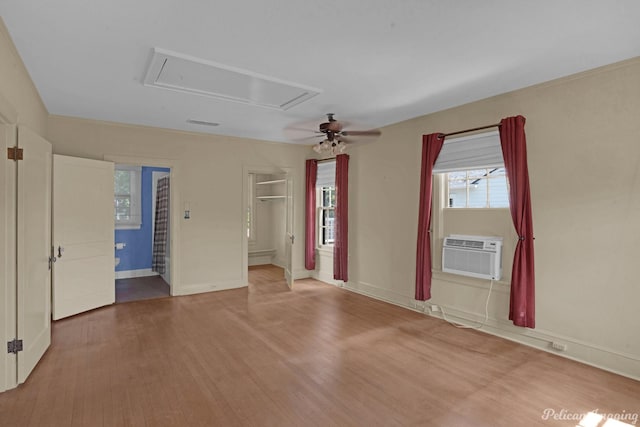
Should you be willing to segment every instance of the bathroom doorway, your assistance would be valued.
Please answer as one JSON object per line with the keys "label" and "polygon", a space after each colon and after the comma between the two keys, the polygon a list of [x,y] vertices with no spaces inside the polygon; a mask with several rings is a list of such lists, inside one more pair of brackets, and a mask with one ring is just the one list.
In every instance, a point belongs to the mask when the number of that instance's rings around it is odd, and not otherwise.
{"label": "bathroom doorway", "polygon": [[116,163],[114,177],[115,233],[115,251],[116,303],[170,296],[170,268],[171,264],[170,241],[170,168],[165,167],[129,165]]}

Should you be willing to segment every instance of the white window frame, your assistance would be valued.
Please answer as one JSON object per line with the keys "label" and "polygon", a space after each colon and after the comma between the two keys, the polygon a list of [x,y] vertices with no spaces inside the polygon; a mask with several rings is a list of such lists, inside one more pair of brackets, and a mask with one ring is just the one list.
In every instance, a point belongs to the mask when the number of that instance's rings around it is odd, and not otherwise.
{"label": "white window frame", "polygon": [[[115,164],[115,171],[128,171],[130,174],[130,188],[131,190],[129,194],[114,194],[114,212],[115,230],[125,230],[140,229],[142,224],[141,203],[142,192],[141,189],[141,166],[119,164]],[[122,197],[127,195],[130,199],[129,219],[118,219],[115,213],[115,201],[117,197]]]}
{"label": "white window frame", "polygon": [[[447,209],[508,209],[510,204],[508,188],[508,182],[506,174],[492,176],[491,173],[498,169],[504,168],[504,164],[499,166],[484,168],[475,168],[456,171],[457,172],[466,172],[465,187],[465,206],[451,206],[451,200],[449,172],[442,174],[444,175],[445,189],[445,196],[446,200],[445,207]],[[491,206],[491,181],[495,181],[502,179],[506,180],[507,195],[507,206]],[[486,180],[486,191],[484,197],[484,206],[469,206],[470,200],[470,191],[472,182],[479,179],[483,179]],[[469,178],[469,171],[475,171],[478,170],[485,170],[485,175],[481,177]]]}
{"label": "white window frame", "polygon": [[335,217],[335,205],[324,206],[323,202],[324,200],[323,195],[324,189],[327,189],[335,194],[336,189],[335,185],[324,185],[320,186],[317,186],[316,191],[317,218],[316,222],[317,230],[317,249],[328,249],[333,248],[334,244],[332,243],[325,243],[323,240],[323,229],[330,227],[333,227],[335,237],[335,223],[331,226],[326,226],[322,224],[322,220],[324,217],[324,211],[334,211],[334,219]]}

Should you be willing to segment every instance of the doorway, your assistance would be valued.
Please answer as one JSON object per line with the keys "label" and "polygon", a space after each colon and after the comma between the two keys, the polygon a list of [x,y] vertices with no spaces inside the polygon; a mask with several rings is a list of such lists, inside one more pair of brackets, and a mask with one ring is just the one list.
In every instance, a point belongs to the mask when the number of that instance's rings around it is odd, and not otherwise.
{"label": "doorway", "polygon": [[245,167],[243,182],[244,187],[243,218],[244,265],[243,273],[246,282],[248,278],[248,268],[263,265],[272,265],[280,268],[290,289],[293,283],[292,264],[292,251],[291,247],[293,243],[292,227],[293,213],[293,191],[291,172],[287,168],[259,167]]}
{"label": "doorway", "polygon": [[170,239],[170,205],[171,169],[167,167],[116,164],[114,178],[115,228],[114,234],[116,303],[170,296],[170,268],[171,264]]}

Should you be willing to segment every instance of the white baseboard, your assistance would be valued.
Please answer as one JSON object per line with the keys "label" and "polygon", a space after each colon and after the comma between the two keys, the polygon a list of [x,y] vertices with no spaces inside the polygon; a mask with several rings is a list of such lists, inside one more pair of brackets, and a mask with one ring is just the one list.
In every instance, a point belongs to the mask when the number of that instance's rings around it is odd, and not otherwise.
{"label": "white baseboard", "polygon": [[276,253],[276,249],[265,249],[261,250],[249,250],[248,255],[248,266],[260,265],[271,264],[273,258]]}
{"label": "white baseboard", "polygon": [[[489,318],[484,326],[478,330],[554,354],[637,380],[640,380],[640,358],[611,349],[557,334],[553,332],[539,329],[532,329],[516,327],[506,320]],[[474,313],[447,306],[441,306],[445,311],[447,319],[464,325],[471,326],[477,325],[484,320],[484,316]],[[442,319],[442,314],[438,312],[434,313],[429,310],[431,304],[427,301],[424,312],[428,315]],[[551,347],[551,342],[555,342],[567,345],[567,351],[558,351]]]}
{"label": "white baseboard", "polygon": [[294,279],[295,280],[299,280],[308,278],[313,277],[312,275],[312,271],[311,271],[304,269],[294,269],[293,273]]}
{"label": "white baseboard", "polygon": [[[547,352],[640,381],[640,357],[564,336],[548,331],[516,327],[506,320],[496,319],[490,317],[485,324],[479,331],[487,333]],[[442,319],[441,313],[431,313],[431,302],[416,301],[413,297],[387,289],[380,288],[364,282],[349,282],[344,285],[345,289],[412,310]],[[474,313],[438,304],[445,309],[447,318],[458,323],[471,326],[481,323],[485,316]],[[568,345],[566,351],[556,351],[551,346],[552,341]]]}
{"label": "white baseboard", "polygon": [[193,284],[184,286],[176,287],[172,289],[174,297],[175,296],[189,295],[207,292],[234,289],[244,287],[248,285],[239,281],[234,280],[225,282],[211,283]]}
{"label": "white baseboard", "polygon": [[140,277],[145,277],[158,275],[159,273],[155,272],[150,269],[137,269],[137,270],[115,271],[115,279],[135,278]]}
{"label": "white baseboard", "polygon": [[248,258],[248,265],[250,266],[261,265],[265,265],[272,264],[272,256],[268,255],[264,255],[260,256],[252,256]]}
{"label": "white baseboard", "polygon": [[422,306],[415,304],[416,300],[403,294],[387,289],[380,288],[365,282],[347,282],[344,287],[349,290],[377,299],[417,311],[423,312]]}

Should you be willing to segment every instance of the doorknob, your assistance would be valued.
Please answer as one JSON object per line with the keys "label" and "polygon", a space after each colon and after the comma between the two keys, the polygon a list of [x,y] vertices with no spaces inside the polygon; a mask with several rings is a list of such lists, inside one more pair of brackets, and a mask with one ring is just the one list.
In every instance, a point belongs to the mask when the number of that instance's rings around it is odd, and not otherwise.
{"label": "doorknob", "polygon": [[[58,258],[61,258],[64,251],[64,248],[60,246],[58,246]],[[54,261],[55,263],[55,260]]]}

